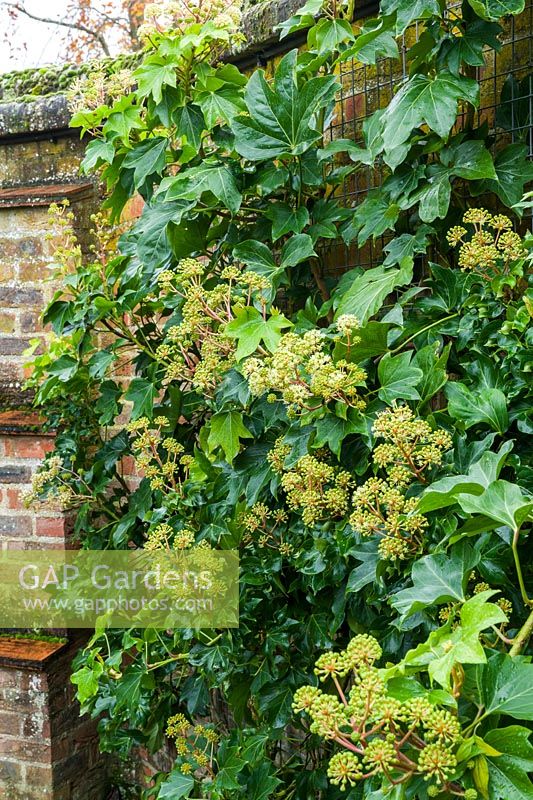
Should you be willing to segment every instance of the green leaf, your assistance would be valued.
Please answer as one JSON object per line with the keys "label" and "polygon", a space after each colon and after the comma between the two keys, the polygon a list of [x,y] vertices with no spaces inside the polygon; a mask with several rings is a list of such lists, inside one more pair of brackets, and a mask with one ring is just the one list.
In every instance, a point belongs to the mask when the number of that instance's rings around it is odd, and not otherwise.
{"label": "green leaf", "polygon": [[177,224],[171,220],[167,227],[167,237],[171,253],[177,259],[181,259],[204,250],[206,245],[206,238],[207,232],[205,220],[200,218],[185,220]]}
{"label": "green leaf", "polygon": [[162,784],[157,795],[158,800],[178,800],[181,798],[188,797],[194,787],[194,778],[190,775],[183,774],[178,767],[174,769]]}
{"label": "green leaf", "polygon": [[133,403],[132,414],[132,418],[136,419],[142,416],[152,417],[154,404],[157,394],[157,390],[153,383],[143,378],[138,377],[131,380],[124,399]]}
{"label": "green leaf", "polygon": [[180,106],[173,111],[172,116],[172,120],[176,126],[176,135],[184,139],[197,150],[200,146],[202,133],[206,126],[202,110],[194,104],[188,104],[184,106]]}
{"label": "green leaf", "polygon": [[447,381],[446,366],[450,348],[446,347],[440,355],[437,354],[438,345],[434,344],[430,344],[417,351],[413,360],[413,365],[421,369],[423,374],[417,386],[420,397],[421,405],[425,404],[441,390]]}
{"label": "green leaf", "polygon": [[266,320],[254,307],[245,307],[237,310],[235,318],[224,329],[225,334],[231,338],[237,339],[238,343],[236,354],[237,361],[241,361],[245,357],[256,351],[262,342],[270,352],[274,351],[281,337],[283,329],[292,327],[292,323],[280,313],[272,313]]}
{"label": "green leaf", "polygon": [[374,65],[378,59],[385,58],[396,59],[399,55],[398,46],[394,36],[395,28],[394,16],[382,16],[376,19],[367,20],[356,39],[354,44],[342,53],[342,60],[349,58],[354,58],[358,61],[365,64]]}
{"label": "green leaf", "polygon": [[115,149],[112,142],[101,140],[103,139],[93,139],[88,144],[85,150],[85,155],[81,164],[81,169],[85,175],[87,174],[100,166],[104,163],[110,164],[113,160],[115,155]]}
{"label": "green leaf", "polygon": [[346,589],[347,594],[360,592],[365,586],[376,581],[376,577],[377,569],[380,559],[377,547],[377,541],[365,541],[355,550],[350,551],[351,556],[362,562],[352,570],[348,578]]}
{"label": "green leaf", "polygon": [[303,6],[292,16],[287,20],[279,24],[276,29],[280,31],[280,39],[284,39],[287,36],[295,32],[312,26],[315,22],[315,17],[319,15],[322,10],[323,4],[323,0],[307,0]]}
{"label": "green leaf", "polygon": [[165,200],[170,201],[178,199],[193,200],[199,199],[204,192],[211,192],[227,208],[234,214],[239,210],[242,199],[233,174],[230,168],[225,165],[204,162],[201,166],[192,167],[182,172],[175,178],[169,180],[165,185],[167,189]]}
{"label": "green leaf", "polygon": [[427,182],[422,189],[412,198],[419,203],[419,215],[422,221],[427,223],[433,221],[438,218],[443,219],[448,212],[451,194],[451,185],[449,177],[449,171],[437,165],[431,168],[432,172],[428,178]]}
{"label": "green leaf", "polygon": [[475,13],[483,19],[488,20],[498,20],[503,17],[509,15],[515,15],[519,14],[524,10],[525,4],[525,0],[468,0]]}
{"label": "green leaf", "polygon": [[110,139],[119,138],[124,145],[128,146],[129,142],[129,136],[132,130],[142,129],[144,126],[141,120],[140,107],[132,105],[135,99],[135,95],[131,94],[122,98],[116,103],[103,128],[104,135]]}
{"label": "green leaf", "polygon": [[430,634],[427,641],[408,652],[402,664],[408,667],[427,667],[430,678],[436,681],[445,689],[451,690],[450,675],[455,664],[476,664],[485,663],[486,655],[480,640],[481,632],[492,626],[507,621],[507,617],[499,606],[486,601],[495,593],[492,589],[475,595],[463,604],[460,613],[460,622],[453,627],[451,621]]}
{"label": "green leaf", "polygon": [[344,241],[348,244],[357,236],[358,245],[363,245],[371,236],[374,240],[386,231],[393,228],[400,214],[400,208],[396,203],[391,203],[389,197],[380,189],[371,191],[363,201],[356,207],[352,220],[344,227],[342,234]]}
{"label": "green leaf", "polygon": [[322,135],[315,117],[318,110],[332,104],[337,84],[334,76],[310,78],[300,89],[297,83],[297,51],[293,50],[282,59],[276,71],[273,86],[269,85],[262,70],[254,72],[246,87],[245,100],[249,116],[238,116],[232,123],[232,129],[235,135],[235,148],[243,156],[251,160],[268,160],[286,154],[295,156],[304,154]]}
{"label": "green leaf", "polygon": [[434,16],[441,17],[442,11],[438,0],[382,0],[380,7],[381,15],[388,15],[396,14],[396,34],[399,35],[403,34],[408,26],[416,20],[428,19]]}
{"label": "green leaf", "polygon": [[531,731],[521,726],[510,726],[506,728],[497,728],[490,731],[485,735],[485,741],[501,753],[499,757],[488,756],[489,770],[489,800],[530,800],[533,796],[533,785],[527,774],[533,772],[533,748],[529,742]]}
{"label": "green leaf", "polygon": [[329,413],[315,422],[316,434],[314,442],[314,447],[321,447],[327,444],[331,451],[340,457],[340,452],[343,440],[351,434],[356,433],[366,434],[367,430],[367,422],[365,418],[361,413],[354,409],[348,409],[347,415],[346,419]]}
{"label": "green leaf", "polygon": [[506,206],[510,207],[519,202],[524,194],[524,186],[533,179],[533,164],[529,161],[527,148],[525,144],[516,143],[508,146],[498,153],[494,162],[497,180],[490,180],[481,184],[480,191],[494,191]]}
{"label": "green leaf", "polygon": [[235,411],[222,411],[217,413],[211,418],[209,426],[208,443],[211,453],[218,447],[221,447],[228,463],[232,463],[240,448],[240,439],[249,438],[253,438],[253,436],[243,423],[243,418],[242,413]]}
{"label": "green leaf", "polygon": [[78,701],[82,705],[97,694],[99,686],[99,678],[103,672],[103,663],[99,660],[93,659],[91,665],[84,666],[72,674],[70,681],[77,687],[76,692]]}
{"label": "green leaf", "polygon": [[330,54],[338,50],[341,44],[354,41],[354,34],[350,24],[346,19],[335,18],[329,19],[324,17],[318,21],[316,25],[312,27],[309,33],[308,42],[309,46],[317,50],[319,55],[326,54]]}
{"label": "green leaf", "polygon": [[242,262],[251,269],[261,275],[270,277],[279,269],[274,259],[271,251],[264,243],[254,240],[246,240],[234,247],[233,254],[234,258]]}
{"label": "green leaf", "polygon": [[467,492],[473,495],[480,494],[483,490],[481,486],[466,475],[458,475],[451,477],[446,477],[432,484],[425,490],[420,499],[418,506],[421,513],[424,513],[449,506],[457,503],[457,496],[462,492]]}
{"label": "green leaf", "polygon": [[152,55],[145,58],[142,65],[134,72],[134,76],[137,82],[137,92],[140,97],[151,95],[156,103],[160,103],[162,99],[162,91],[164,86],[175,87],[177,74],[174,64],[168,62],[160,56],[156,55]]}
{"label": "green leaf", "polygon": [[388,348],[388,332],[393,326],[389,323],[370,321],[363,327],[358,329],[354,338],[358,340],[351,345],[349,353],[346,343],[341,342],[337,342],[334,351],[334,359],[344,358],[353,362],[359,362],[372,357],[386,353]]}
{"label": "green leaf", "polygon": [[219,749],[217,759],[219,768],[216,775],[215,784],[217,790],[234,791],[238,791],[242,788],[237,778],[246,765],[246,761],[239,752],[240,748],[237,745],[229,746],[224,741]]}
{"label": "green leaf", "polygon": [[281,782],[275,775],[273,765],[269,762],[265,761],[253,770],[247,782],[246,791],[246,796],[247,800],[268,800]]}
{"label": "green leaf", "polygon": [[444,390],[448,400],[448,412],[452,418],[462,421],[467,429],[479,423],[488,425],[494,430],[502,434],[508,429],[509,421],[505,396],[501,390],[494,388],[481,388],[474,392],[462,383],[448,383]]}
{"label": "green leaf", "polygon": [[162,171],[165,165],[165,153],[169,143],[167,139],[163,137],[156,137],[147,140],[135,146],[133,150],[129,151],[124,160],[123,164],[124,168],[133,169],[133,174],[134,184],[136,188],[142,185],[149,176]]}
{"label": "green leaf", "polygon": [[89,360],[88,365],[89,374],[91,377],[95,377],[101,380],[105,375],[110,365],[115,361],[117,357],[114,353],[107,350],[101,350],[94,354]]}
{"label": "green leaf", "polygon": [[425,124],[443,138],[449,134],[456,120],[459,100],[464,100],[477,107],[479,100],[479,84],[472,79],[454,75],[444,70],[431,77],[421,74],[414,75],[398,92],[384,111],[381,118],[383,126],[382,134],[385,151],[389,152],[403,144],[407,140],[413,129]]}
{"label": "green leaf", "polygon": [[80,367],[80,364],[77,359],[69,355],[65,354],[56,359],[48,368],[49,374],[54,375],[62,382],[67,382],[74,376]]}
{"label": "green leaf", "polygon": [[392,269],[386,270],[382,266],[367,270],[362,274],[356,276],[347,290],[338,298],[334,296],[337,301],[335,318],[345,314],[354,314],[362,326],[380,310],[387,296],[397,287],[409,282],[412,277],[412,259],[406,258],[399,269]]}
{"label": "green leaf", "polygon": [[419,501],[419,510],[423,513],[455,504],[459,494],[481,495],[485,489],[497,479],[508,455],[514,444],[510,441],[503,444],[497,454],[489,451],[484,452],[480,459],[472,465],[466,475],[457,475],[444,478],[430,485],[424,492]]}
{"label": "green leaf", "polygon": [[307,234],[298,234],[291,237],[283,246],[281,252],[281,268],[293,267],[309,258],[318,256],[314,250],[312,238]]}
{"label": "green leaf", "polygon": [[272,240],[275,241],[285,234],[290,233],[300,234],[305,226],[309,224],[309,213],[305,207],[301,206],[294,208],[280,202],[281,203],[273,203],[269,206],[265,215],[272,221]]}
{"label": "green leaf", "polygon": [[398,398],[416,400],[421,398],[415,387],[423,377],[422,370],[411,364],[412,352],[405,352],[394,356],[387,352],[380,361],[378,368],[378,376],[381,386],[378,392],[379,398],[388,404],[392,404],[394,400]]}
{"label": "green leaf", "polygon": [[159,202],[145,206],[141,217],[135,226],[134,231],[136,238],[137,253],[140,260],[145,266],[157,267],[168,260],[170,255],[170,244],[168,232],[170,222],[179,223],[184,215],[191,205],[189,201],[176,201],[171,203]]}
{"label": "green leaf", "polygon": [[479,556],[469,546],[457,546],[449,556],[443,553],[425,556],[414,563],[412,567],[411,576],[413,587],[402,590],[393,595],[391,601],[393,606],[404,618],[429,606],[464,600],[464,587],[471,571],[479,560]]}
{"label": "green leaf", "polygon": [[533,693],[530,689],[533,685],[533,665],[524,661],[502,653],[498,653],[491,656],[486,663],[475,667],[472,671],[473,683],[477,690],[476,702],[483,705],[485,715],[498,714],[505,714],[521,720],[533,720]]}
{"label": "green leaf", "polygon": [[202,91],[195,97],[196,101],[202,110],[205,120],[205,124],[207,128],[212,128],[221,121],[231,123],[235,116],[245,110],[245,104],[240,92],[231,86],[227,85],[219,89],[208,91]]}
{"label": "green leaf", "polygon": [[497,175],[490,151],[486,147],[485,142],[477,140],[471,140],[459,144],[455,144],[441,151],[440,157],[443,164],[450,168],[451,172],[455,175],[469,180],[484,179],[496,179]]}
{"label": "green leaf", "polygon": [[454,36],[443,42],[441,49],[441,56],[444,62],[455,75],[459,73],[463,63],[473,66],[483,66],[485,62],[485,45],[498,52],[502,49],[502,44],[497,37],[502,31],[501,25],[480,19],[475,19],[469,22],[464,29],[461,36]]}
{"label": "green leaf", "polygon": [[519,487],[515,484],[502,480],[497,480],[490,484],[483,493],[478,495],[466,494],[459,494],[457,500],[462,509],[468,513],[475,514],[481,514],[509,527],[514,531],[519,529],[527,519],[532,519],[533,498],[523,495]]}
{"label": "green leaf", "polygon": [[386,244],[383,248],[387,255],[383,263],[384,267],[400,264],[405,257],[411,257],[421,253],[425,253],[429,243],[429,236],[432,232],[432,228],[427,225],[420,225],[415,234],[402,234]]}

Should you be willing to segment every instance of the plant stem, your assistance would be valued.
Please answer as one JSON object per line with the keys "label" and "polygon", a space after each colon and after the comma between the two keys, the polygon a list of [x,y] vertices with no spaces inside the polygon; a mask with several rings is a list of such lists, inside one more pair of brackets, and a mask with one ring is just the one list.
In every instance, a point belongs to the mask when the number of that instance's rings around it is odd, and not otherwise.
{"label": "plant stem", "polygon": [[409,337],[405,340],[398,346],[390,351],[391,354],[398,352],[407,344],[416,338],[423,333],[440,324],[456,317],[459,316],[459,312],[458,312],[440,319],[424,327]]}
{"label": "plant stem", "polygon": [[519,655],[527,643],[533,631],[533,609],[529,615],[526,621],[518,633],[514,640],[514,644],[508,654],[512,657]]}
{"label": "plant stem", "polygon": [[523,577],[522,570],[518,553],[518,543],[520,528],[517,528],[514,532],[512,547],[513,556],[521,594],[524,604],[531,607],[533,605],[533,601],[528,598]]}

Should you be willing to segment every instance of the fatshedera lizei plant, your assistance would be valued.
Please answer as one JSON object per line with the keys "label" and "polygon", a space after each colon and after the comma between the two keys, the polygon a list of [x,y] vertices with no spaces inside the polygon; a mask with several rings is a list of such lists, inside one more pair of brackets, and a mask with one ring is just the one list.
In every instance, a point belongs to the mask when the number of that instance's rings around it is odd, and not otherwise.
{"label": "fatshedera lizei plant", "polygon": [[[474,72],[499,46],[501,4],[478,0],[448,10],[437,0],[383,0],[377,19],[352,24],[350,8],[312,1],[282,26],[282,36],[307,28],[307,50],[289,50],[268,79],[262,69],[246,75],[220,56],[238,42],[235,18],[214,5],[208,20],[197,8],[175,29],[149,23],[144,60],[130,79],[86,85],[72,123],[90,136],[83,169],[99,174],[108,189],[102,212],[95,216],[95,249],[87,256],[73,238],[68,208],[53,210],[66,242],[58,254],[64,284],[44,315],[56,334],[47,351],[33,360],[37,400],[57,434],[55,451],[36,479],[32,498],[76,510],[76,532],[86,548],[237,548],[241,558],[241,626],[236,630],[98,631],[76,661],[74,677],[83,712],[98,717],[102,748],[126,755],[139,743],[154,751],[171,738],[177,751],[173,770],[158,775],[145,798],[293,799],[532,798],[532,666],[529,660],[533,582],[527,544],[532,519],[531,413],[531,243],[513,209],[532,174],[522,142],[498,146],[488,126],[475,124],[480,91]],[[336,111],[339,64],[350,58],[369,65],[386,56],[394,66],[402,36],[416,23],[422,35],[404,54],[409,72],[389,103],[367,119],[354,139],[331,139],[328,125]],[[339,272],[339,239],[354,251],[384,234],[387,238],[379,267]],[[342,187],[359,170],[376,165],[384,179],[357,207],[344,206]],[[120,233],[116,228],[131,197],[144,199],[142,215]],[[510,0],[504,13],[520,13],[524,2]],[[133,461],[141,479],[127,479]]]}

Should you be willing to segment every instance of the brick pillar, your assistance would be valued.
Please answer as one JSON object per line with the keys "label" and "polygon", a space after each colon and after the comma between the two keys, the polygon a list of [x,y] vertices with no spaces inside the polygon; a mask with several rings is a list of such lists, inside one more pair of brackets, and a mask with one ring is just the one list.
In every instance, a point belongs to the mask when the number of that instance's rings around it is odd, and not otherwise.
{"label": "brick pillar", "polygon": [[69,680],[71,659],[81,642],[75,639],[68,645],[47,642],[5,638],[0,640],[0,800],[102,800],[108,793],[106,769],[98,753],[98,741],[94,723],[86,718],[79,720],[79,707],[74,697],[74,688]]}

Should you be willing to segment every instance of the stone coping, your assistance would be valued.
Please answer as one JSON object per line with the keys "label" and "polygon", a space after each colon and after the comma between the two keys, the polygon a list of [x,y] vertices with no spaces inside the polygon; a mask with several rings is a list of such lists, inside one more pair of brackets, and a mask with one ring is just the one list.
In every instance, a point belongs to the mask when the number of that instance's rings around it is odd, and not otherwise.
{"label": "stone coping", "polygon": [[90,182],[80,183],[55,183],[27,186],[8,187],[0,190],[0,208],[15,207],[49,206],[51,202],[64,199],[75,200],[82,199],[94,191],[94,184]]}
{"label": "stone coping", "polygon": [[52,658],[59,652],[63,650],[67,647],[67,643],[59,642],[54,642],[31,639],[0,637],[0,666],[16,668],[35,669],[43,669]]}

